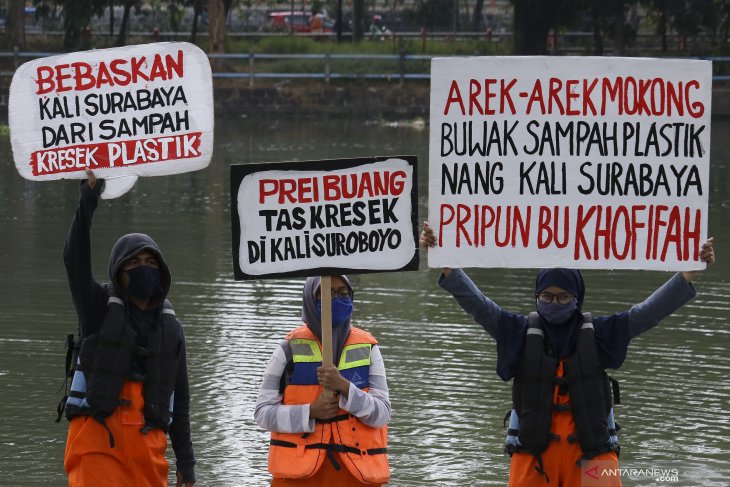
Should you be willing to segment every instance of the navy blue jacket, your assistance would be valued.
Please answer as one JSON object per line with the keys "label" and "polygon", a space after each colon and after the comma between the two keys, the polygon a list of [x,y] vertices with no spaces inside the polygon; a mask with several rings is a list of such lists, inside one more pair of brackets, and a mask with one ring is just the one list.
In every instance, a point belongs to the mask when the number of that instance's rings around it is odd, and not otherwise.
{"label": "navy blue jacket", "polygon": [[[685,280],[681,273],[677,273],[644,301],[632,307],[627,311],[619,312],[609,316],[594,317],[594,327],[600,362],[604,369],[616,369],[623,365],[631,339],[652,328],[696,295],[693,285]],[[454,269],[446,276],[442,275],[438,282],[441,287],[452,294],[462,308],[496,340],[498,353],[497,364],[497,373],[506,382],[515,376],[522,358],[524,339],[528,324],[526,316],[506,311],[484,295],[462,269]]]}

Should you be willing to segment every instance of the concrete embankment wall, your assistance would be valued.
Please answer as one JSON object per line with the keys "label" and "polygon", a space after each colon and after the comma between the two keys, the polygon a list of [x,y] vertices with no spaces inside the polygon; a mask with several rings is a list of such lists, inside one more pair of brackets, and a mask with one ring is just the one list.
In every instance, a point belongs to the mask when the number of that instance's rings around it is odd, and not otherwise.
{"label": "concrete embankment wall", "polygon": [[[352,118],[396,120],[422,118],[428,120],[430,82],[418,80],[368,82],[364,81],[334,81],[328,84],[323,80],[295,80],[257,82],[252,88],[243,80],[237,83],[215,83],[215,112],[220,116],[320,118]],[[730,117],[730,86],[713,89],[712,112],[714,117]]]}
{"label": "concrete embankment wall", "polygon": [[430,85],[428,81],[381,82],[340,81],[327,83],[323,80],[292,80],[261,82],[257,80],[254,87],[249,87],[247,81],[242,81],[236,86],[229,83],[215,83],[214,99],[216,114],[220,116],[319,118],[355,118],[360,117],[367,120],[378,119],[396,120],[400,119],[429,118],[429,93]]}

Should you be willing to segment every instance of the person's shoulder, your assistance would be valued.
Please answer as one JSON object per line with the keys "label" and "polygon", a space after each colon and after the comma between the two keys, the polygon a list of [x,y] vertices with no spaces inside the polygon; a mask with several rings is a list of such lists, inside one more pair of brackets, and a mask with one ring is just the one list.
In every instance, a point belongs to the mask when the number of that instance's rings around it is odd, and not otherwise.
{"label": "person's shoulder", "polygon": [[292,330],[285,336],[285,340],[289,340],[302,338],[306,338],[313,339],[314,335],[313,334],[306,324],[302,324]]}
{"label": "person's shoulder", "polygon": [[353,326],[350,331],[351,335],[356,339],[373,344],[378,344],[377,340],[374,335],[367,331]]}

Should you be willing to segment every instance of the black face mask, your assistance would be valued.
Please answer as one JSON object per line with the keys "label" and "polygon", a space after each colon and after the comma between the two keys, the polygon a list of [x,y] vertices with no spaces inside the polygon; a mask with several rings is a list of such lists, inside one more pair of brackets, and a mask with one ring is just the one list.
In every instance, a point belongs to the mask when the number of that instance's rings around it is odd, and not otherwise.
{"label": "black face mask", "polygon": [[125,271],[128,277],[127,293],[131,296],[143,300],[147,300],[157,295],[162,294],[161,277],[160,270],[149,266],[143,265]]}

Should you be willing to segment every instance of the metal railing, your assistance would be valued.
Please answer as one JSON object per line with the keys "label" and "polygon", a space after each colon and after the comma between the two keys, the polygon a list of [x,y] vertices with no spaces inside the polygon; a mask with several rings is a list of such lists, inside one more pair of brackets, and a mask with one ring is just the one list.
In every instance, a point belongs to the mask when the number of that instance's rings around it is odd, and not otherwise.
{"label": "metal railing", "polygon": [[[247,79],[252,87],[255,79],[295,79],[299,78],[318,79],[328,82],[333,79],[376,79],[402,82],[407,79],[417,79],[426,80],[430,79],[430,73],[420,73],[408,72],[407,63],[415,61],[430,61],[433,56],[427,55],[414,55],[402,53],[398,55],[376,54],[271,54],[249,53],[247,54],[209,54],[208,57],[213,61],[217,59],[236,60],[247,62],[249,68],[245,71],[235,72],[213,72],[213,78]],[[295,60],[318,61],[322,67],[321,72],[269,72],[257,70],[257,61],[271,61],[274,60]],[[363,64],[375,61],[394,63],[395,69],[391,72],[337,72],[333,68],[337,61],[354,61]]]}
{"label": "metal railing", "polygon": [[[318,79],[327,82],[336,79],[371,79],[403,82],[405,80],[430,80],[430,72],[414,72],[420,67],[423,71],[423,66],[413,66],[414,63],[425,63],[436,57],[448,57],[442,55],[384,54],[268,54],[266,53],[243,53],[207,54],[214,68],[212,76],[218,79],[236,79],[247,80],[249,86],[253,86],[256,79]],[[269,63],[283,60],[290,60],[317,63],[322,68],[318,71],[310,70],[294,72],[277,72]],[[13,52],[0,52],[0,61],[4,58],[12,58],[15,69],[26,60],[61,54],[54,52],[32,52],[17,51]],[[388,72],[374,72],[370,70],[339,71],[334,68],[338,61],[349,61],[357,63],[359,68],[366,68],[367,63],[377,62],[376,68],[381,71],[384,63],[393,62],[393,70]],[[242,63],[241,69],[219,70],[219,61],[238,61]],[[730,56],[718,56],[698,58],[712,61],[718,65],[730,63]],[[713,81],[730,81],[730,75],[714,74]],[[0,77],[12,77],[15,71],[0,71]]]}

